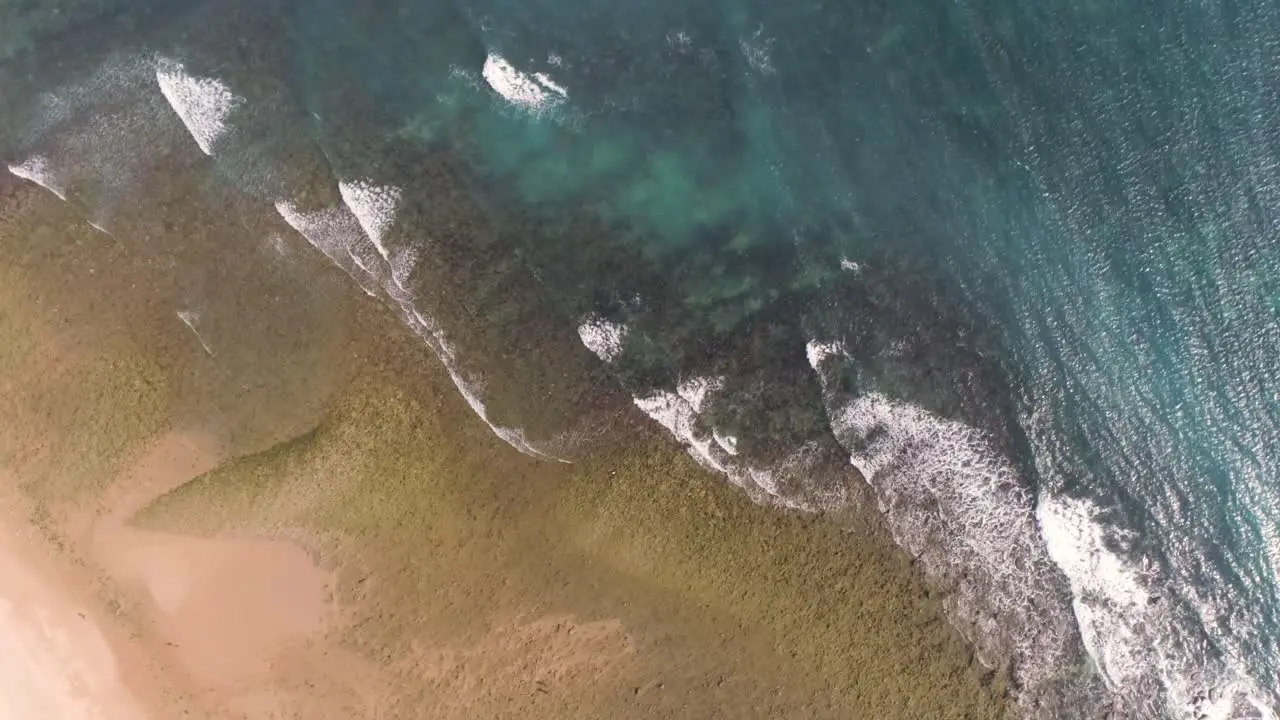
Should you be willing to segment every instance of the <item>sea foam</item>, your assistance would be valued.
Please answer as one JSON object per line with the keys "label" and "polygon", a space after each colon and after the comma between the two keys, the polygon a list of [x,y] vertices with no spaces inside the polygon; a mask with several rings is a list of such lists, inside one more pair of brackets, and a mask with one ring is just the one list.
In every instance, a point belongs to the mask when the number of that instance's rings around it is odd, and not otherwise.
{"label": "sea foam", "polygon": [[354,216],[366,236],[386,264],[397,293],[407,294],[411,276],[418,260],[417,251],[411,246],[393,247],[388,244],[387,236],[394,224],[402,199],[403,190],[392,185],[378,185],[366,180],[339,181],[339,192],[345,204]]}
{"label": "sea foam", "polygon": [[1090,500],[1044,494],[1038,504],[1037,517],[1049,554],[1069,579],[1073,597],[1073,608],[1084,644],[1110,689],[1128,707],[1153,704],[1164,716],[1202,720],[1225,720],[1241,716],[1276,719],[1274,711],[1266,707],[1244,671],[1218,655],[1203,636],[1189,629],[1159,588],[1164,585],[1160,571],[1153,563],[1128,559],[1115,549],[1131,545],[1132,534],[1117,529],[1101,520],[1101,509]]}
{"label": "sea foam", "polygon": [[394,223],[402,192],[399,188],[392,186],[380,186],[364,180],[338,182],[338,188],[344,202],[354,215],[367,236],[386,261],[391,262],[391,254],[383,243],[387,233]]}
{"label": "sea foam", "polygon": [[396,301],[402,311],[402,316],[410,330],[423,339],[441,361],[461,395],[479,418],[488,425],[493,433],[517,450],[532,457],[568,463],[565,459],[539,449],[532,444],[523,429],[499,425],[490,418],[489,411],[482,397],[484,389],[483,380],[475,377],[463,368],[458,352],[437,322],[414,306],[411,299],[400,298]]}
{"label": "sea foam", "polygon": [[535,112],[544,111],[568,98],[568,90],[543,73],[526,74],[517,69],[501,55],[490,53],[483,64],[482,75],[489,86],[512,105],[525,110]]}
{"label": "sea foam", "polygon": [[804,443],[779,460],[766,464],[747,461],[739,457],[738,439],[702,422],[701,416],[709,400],[724,387],[724,379],[719,377],[692,377],[678,383],[674,390],[662,390],[633,398],[634,404],[670,433],[701,466],[723,476],[757,501],[803,510],[816,510],[823,506],[812,498],[794,492],[785,484],[788,479],[806,475],[819,455],[817,443]]}
{"label": "sea foam", "polygon": [[594,315],[586,318],[578,325],[578,334],[583,344],[602,361],[606,363],[612,363],[622,354],[625,340],[629,330],[625,324],[615,323]]}
{"label": "sea foam", "polygon": [[210,356],[214,358],[215,354],[210,345],[200,331],[197,326],[200,320],[200,312],[192,310],[181,310],[176,313],[177,317],[189,328],[196,337],[204,350]]}
{"label": "sea foam", "polygon": [[231,91],[228,85],[218,79],[191,75],[183,63],[170,59],[162,58],[157,61],[155,76],[161,92],[183,123],[201,151],[212,156],[215,145],[228,131],[227,121],[231,114],[243,101]]}
{"label": "sea foam", "polygon": [[23,159],[8,167],[14,174],[41,185],[65,200],[73,194],[100,228],[112,227],[117,206],[133,200],[137,189],[145,184],[158,154],[185,141],[185,134],[163,97],[155,91],[155,63],[151,54],[123,54],[106,57],[93,72],[40,93],[36,110],[24,128],[16,130],[13,140]]}
{"label": "sea foam", "polygon": [[[412,264],[412,254],[407,252],[398,255],[374,244],[372,237],[383,238],[390,221],[388,211],[393,204],[391,198],[398,202],[398,190],[392,191],[369,185],[348,184],[342,205],[304,212],[289,201],[276,201],[277,213],[296,231],[360,284],[368,295],[384,300],[396,312],[409,329],[425,341],[441,361],[461,395],[476,414],[497,436],[522,453],[538,458],[565,462],[563,459],[535,447],[522,429],[503,426],[493,421],[483,399],[484,381],[464,368],[457,350],[438,323],[416,305],[413,297],[403,286],[403,276],[398,277],[393,257],[401,260],[401,272],[407,272],[405,263]],[[365,213],[366,220],[362,222],[354,207]]]}
{"label": "sea foam", "polygon": [[41,155],[37,155],[15,165],[8,165],[8,170],[14,175],[34,183],[53,193],[61,200],[67,200],[66,188],[48,157]]}
{"label": "sea foam", "polygon": [[354,214],[344,206],[329,207],[310,211],[302,211],[289,201],[277,201],[274,206],[282,219],[312,245],[318,249],[356,281],[368,295],[377,297],[378,279],[373,268],[359,258],[365,255],[360,245],[369,241]]}
{"label": "sea foam", "polygon": [[[875,392],[852,396],[839,394],[829,379],[846,357],[841,342],[809,342],[805,351],[824,388],[832,430],[872,489],[896,542],[919,560],[928,574],[951,586],[946,608],[988,664],[1012,656],[1021,690],[1018,699],[1027,715],[1037,714],[1041,696],[1064,692],[1068,698],[1100,697],[1097,682],[1130,714],[1218,720],[1237,717],[1275,718],[1243,671],[1218,658],[1205,639],[1188,631],[1162,594],[1158,568],[1127,559],[1118,550],[1135,539],[1107,526],[1093,502],[1043,493],[1033,499],[1014,468],[980,430]],[[1079,661],[1086,653],[1099,674],[1096,678]],[[1060,707],[1061,700],[1049,700],[1049,707]]]}
{"label": "sea foam", "polygon": [[687,447],[690,454],[701,464],[711,470],[728,475],[730,471],[728,464],[720,457],[724,454],[712,437],[698,430],[697,420],[709,391],[721,387],[722,378],[691,378],[680,383],[674,391],[660,391],[644,396],[632,398],[635,405],[668,431],[679,442]]}
{"label": "sea foam", "polygon": [[1064,668],[1078,663],[1079,648],[1063,580],[1039,539],[1030,495],[1019,483],[1016,470],[1002,458],[981,431],[875,392],[849,396],[838,391],[830,378],[847,359],[839,341],[810,341],[805,352],[823,388],[831,430],[874,493],[894,540],[921,563],[927,574],[949,587],[946,604],[949,614],[978,650],[979,657],[991,667],[1015,659],[1025,707],[1033,706]]}

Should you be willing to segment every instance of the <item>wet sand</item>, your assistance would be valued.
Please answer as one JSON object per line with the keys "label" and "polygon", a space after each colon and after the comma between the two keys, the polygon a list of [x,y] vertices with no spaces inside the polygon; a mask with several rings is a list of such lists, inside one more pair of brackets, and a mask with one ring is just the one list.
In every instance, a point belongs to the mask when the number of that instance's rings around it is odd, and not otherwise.
{"label": "wet sand", "polygon": [[[698,466],[638,414],[621,418],[612,445],[573,465],[539,462],[514,453],[474,416],[428,350],[333,273],[308,281],[326,304],[323,331],[279,341],[252,333],[214,337],[216,356],[174,315],[174,301],[137,259],[48,198],[10,189],[0,247],[0,331],[12,340],[0,352],[0,466],[11,471],[28,510],[12,521],[74,577],[73,586],[97,605],[123,688],[158,717],[449,718],[704,717],[708,718],[993,717],[1004,711],[1002,679],[979,668],[906,557],[892,547],[873,515],[817,519],[758,506]],[[266,282],[247,270],[242,285],[222,289],[246,306]]]}

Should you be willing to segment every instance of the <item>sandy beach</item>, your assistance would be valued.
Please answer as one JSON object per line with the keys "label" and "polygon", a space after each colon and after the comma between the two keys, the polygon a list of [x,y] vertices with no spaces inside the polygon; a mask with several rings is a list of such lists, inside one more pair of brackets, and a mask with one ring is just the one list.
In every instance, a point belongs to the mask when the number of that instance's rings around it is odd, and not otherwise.
{"label": "sandy beach", "polygon": [[[4,720],[28,720],[32,718],[65,718],[69,720],[145,720],[154,717],[133,694],[120,676],[118,659],[104,631],[111,631],[98,603],[84,596],[83,590],[32,535],[24,517],[14,517],[13,502],[6,502],[0,525],[0,717]],[[4,477],[6,491],[12,488],[11,478]]]}

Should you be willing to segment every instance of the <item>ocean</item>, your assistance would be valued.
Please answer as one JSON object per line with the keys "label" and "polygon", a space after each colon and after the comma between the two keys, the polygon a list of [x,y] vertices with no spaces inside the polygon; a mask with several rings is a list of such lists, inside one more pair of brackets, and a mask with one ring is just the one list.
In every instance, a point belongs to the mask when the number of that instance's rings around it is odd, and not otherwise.
{"label": "ocean", "polygon": [[[62,0],[0,6],[0,158],[11,173],[49,189],[176,288],[175,318],[214,359],[242,326],[197,245],[165,234],[164,213],[190,203],[235,219],[245,262],[292,263],[298,251],[321,255],[431,346],[476,414],[516,451],[559,463],[587,451],[617,397],[644,412],[703,464],[760,502],[818,512],[874,502],[894,538],[943,592],[949,616],[988,667],[1010,670],[1019,714],[1029,717],[1276,718],[1280,708],[1280,290],[1280,5],[1261,0],[1015,3],[1008,0],[609,2],[602,0],[312,0]],[[196,187],[168,183],[176,168],[203,178]]]}

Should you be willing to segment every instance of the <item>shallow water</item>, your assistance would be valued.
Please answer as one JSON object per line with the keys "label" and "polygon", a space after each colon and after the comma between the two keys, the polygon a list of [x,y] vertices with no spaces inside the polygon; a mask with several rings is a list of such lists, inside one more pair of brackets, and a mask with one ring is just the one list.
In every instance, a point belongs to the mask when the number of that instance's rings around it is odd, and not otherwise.
{"label": "shallow water", "polygon": [[[259,262],[291,262],[288,239],[300,236],[412,327],[435,350],[476,412],[517,451],[571,460],[609,396],[631,400],[706,463],[761,501],[820,510],[873,496],[898,541],[948,590],[950,614],[991,666],[1012,663],[1025,712],[1053,717],[1116,710],[1128,717],[1274,717],[1280,701],[1280,489],[1271,449],[1280,434],[1275,222],[1280,11],[1267,3],[1127,4],[721,2],[700,4],[572,2],[276,3],[78,2],[66,12],[2,10],[0,160],[83,210],[85,218],[189,289],[179,316],[210,355],[235,340],[236,318],[217,316],[218,269],[164,234],[166,214],[199,205],[238,221],[227,239]],[[202,186],[171,188],[164,180],[177,167],[200,170]],[[867,494],[840,481],[849,462],[865,477]]]}

